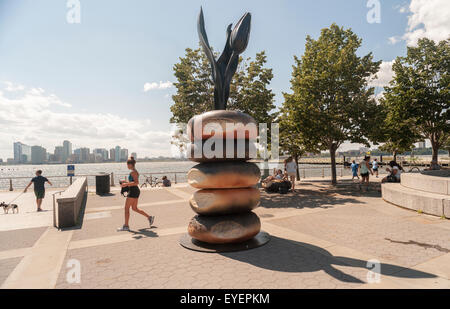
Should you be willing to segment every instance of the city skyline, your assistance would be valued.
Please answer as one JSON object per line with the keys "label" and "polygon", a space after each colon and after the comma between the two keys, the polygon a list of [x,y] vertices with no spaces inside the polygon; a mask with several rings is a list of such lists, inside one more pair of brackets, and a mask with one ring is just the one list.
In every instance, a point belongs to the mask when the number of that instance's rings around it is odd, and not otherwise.
{"label": "city skyline", "polygon": [[[87,147],[79,147],[74,149],[72,144],[69,140],[64,140],[61,145],[55,146],[53,153],[46,150],[47,149],[39,145],[35,145],[31,146],[19,141],[13,143],[13,158],[6,158],[6,161],[1,158],[1,162],[12,164],[18,164],[69,163],[90,163],[113,162],[125,162],[129,157],[129,150],[120,146],[116,146],[109,149],[105,148],[94,148],[91,153],[91,149]],[[131,155],[137,160],[137,153],[132,151]]]}

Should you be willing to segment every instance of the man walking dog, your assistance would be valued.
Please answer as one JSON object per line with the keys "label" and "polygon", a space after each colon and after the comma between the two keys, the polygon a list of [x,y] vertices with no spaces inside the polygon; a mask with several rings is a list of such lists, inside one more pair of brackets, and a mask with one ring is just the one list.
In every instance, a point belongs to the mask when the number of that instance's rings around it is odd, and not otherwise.
{"label": "man walking dog", "polygon": [[29,187],[34,183],[34,192],[36,197],[37,209],[38,212],[42,211],[41,206],[43,200],[45,196],[45,183],[48,182],[51,186],[52,184],[47,178],[42,176],[42,172],[43,171],[40,170],[36,171],[36,177],[32,178],[30,182],[24,190],[25,193]]}

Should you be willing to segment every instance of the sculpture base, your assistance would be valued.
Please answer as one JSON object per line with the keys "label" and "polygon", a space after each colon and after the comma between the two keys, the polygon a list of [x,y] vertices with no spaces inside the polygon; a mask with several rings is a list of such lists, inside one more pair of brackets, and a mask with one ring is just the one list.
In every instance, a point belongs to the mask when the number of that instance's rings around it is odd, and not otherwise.
{"label": "sculpture base", "polygon": [[184,234],[180,239],[180,245],[187,249],[200,252],[213,253],[219,253],[230,252],[243,251],[253,249],[264,245],[268,243],[270,239],[270,235],[262,230],[261,232],[251,239],[247,241],[241,243],[231,244],[211,244],[199,241],[192,238],[189,234]]}

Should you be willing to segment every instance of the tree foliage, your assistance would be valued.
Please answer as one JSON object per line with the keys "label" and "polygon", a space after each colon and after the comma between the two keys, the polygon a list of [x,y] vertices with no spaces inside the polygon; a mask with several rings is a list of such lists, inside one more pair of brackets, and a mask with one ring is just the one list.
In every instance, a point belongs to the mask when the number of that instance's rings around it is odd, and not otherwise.
{"label": "tree foliage", "polygon": [[[407,56],[397,58],[393,66],[395,75],[389,86],[385,88],[385,101],[389,108],[391,127],[395,128],[396,124],[406,124],[420,139],[429,139],[433,148],[432,165],[437,164],[439,148],[444,145],[450,135],[450,77],[449,73],[450,65],[450,47],[449,40],[445,40],[438,43],[425,38],[419,40],[417,47],[408,47]],[[408,135],[405,135],[406,145],[408,142]]]}
{"label": "tree foliage", "polygon": [[371,76],[377,73],[381,62],[374,62],[371,53],[362,57],[357,56],[357,51],[363,41],[349,29],[344,29],[334,24],[329,28],[323,29],[319,38],[315,40],[308,36],[306,40],[305,53],[301,58],[295,57],[291,83],[292,94],[284,94],[285,100],[283,105],[284,115],[288,117],[301,137],[302,142],[307,150],[330,150],[332,165],[332,182],[336,184],[336,151],[344,141],[368,144],[368,137],[374,125],[373,120],[380,110],[373,97],[374,89],[368,87],[368,81]]}

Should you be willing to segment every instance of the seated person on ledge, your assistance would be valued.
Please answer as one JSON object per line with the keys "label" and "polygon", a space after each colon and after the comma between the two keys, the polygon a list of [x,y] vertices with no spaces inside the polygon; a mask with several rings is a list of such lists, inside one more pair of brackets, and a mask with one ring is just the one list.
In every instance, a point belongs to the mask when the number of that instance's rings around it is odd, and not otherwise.
{"label": "seated person on ledge", "polygon": [[283,174],[282,170],[278,169],[280,170],[274,170],[274,175],[272,176],[268,176],[265,180],[264,178],[263,183],[269,183],[269,182],[278,180],[281,181],[285,179],[286,177],[286,175],[283,175]]}
{"label": "seated person on ledge", "polygon": [[395,161],[391,161],[388,165],[392,168],[386,168],[386,171],[389,172],[389,175],[382,179],[382,183],[398,183],[400,182],[401,174],[402,170],[403,170],[401,166],[396,163]]}
{"label": "seated person on ledge", "polygon": [[171,181],[166,177],[168,176],[164,176],[163,175],[162,180],[163,187],[171,187]]}

